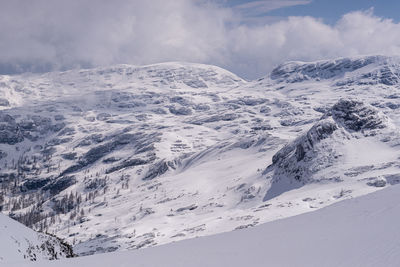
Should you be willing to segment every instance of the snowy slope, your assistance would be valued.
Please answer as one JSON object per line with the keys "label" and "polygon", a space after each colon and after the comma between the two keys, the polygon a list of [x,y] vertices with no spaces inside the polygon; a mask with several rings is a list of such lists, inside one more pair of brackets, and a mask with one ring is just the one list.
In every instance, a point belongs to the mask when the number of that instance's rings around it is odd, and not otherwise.
{"label": "snowy slope", "polygon": [[88,267],[129,266],[175,267],[226,266],[332,266],[352,267],[357,266],[397,266],[400,261],[400,232],[398,228],[400,221],[400,205],[397,200],[400,193],[400,186],[395,186],[368,195],[338,203],[314,212],[268,223],[249,229],[200,238],[192,239],[170,244],[131,252],[113,253],[37,264],[22,263],[5,265],[10,267],[15,266],[84,266]]}
{"label": "snowy slope", "polygon": [[344,199],[357,197],[398,183],[400,171],[398,160],[400,153],[397,135],[400,119],[399,85],[396,79],[400,62],[398,58],[373,56],[306,63],[294,62],[280,66],[269,75],[257,81],[246,81],[227,71],[214,66],[183,63],[168,63],[145,66],[120,65],[104,68],[0,77],[0,98],[4,99],[0,116],[0,168],[2,211],[35,229],[51,232],[74,244],[74,250],[81,255],[148,247],[196,237],[252,227],[261,223],[316,210]]}
{"label": "snowy slope", "polygon": [[0,235],[1,239],[0,246],[0,265],[4,266],[5,262],[11,262],[25,260],[35,261],[46,260],[54,260],[72,256],[72,252],[69,247],[58,239],[45,234],[37,233],[23,225],[1,214],[0,215]]}

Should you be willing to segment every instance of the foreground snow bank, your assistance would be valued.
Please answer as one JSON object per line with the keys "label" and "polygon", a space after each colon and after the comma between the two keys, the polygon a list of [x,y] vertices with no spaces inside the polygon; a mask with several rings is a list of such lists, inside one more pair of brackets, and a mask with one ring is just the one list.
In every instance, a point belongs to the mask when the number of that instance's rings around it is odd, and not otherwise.
{"label": "foreground snow bank", "polygon": [[[22,261],[20,260],[29,261],[53,260],[74,256],[71,247],[57,238],[46,234],[36,232],[30,229],[16,221],[0,213],[0,266],[8,266],[3,262]],[[19,266],[20,264],[15,265]]]}
{"label": "foreground snow bank", "polygon": [[400,261],[400,204],[397,200],[400,193],[400,186],[395,186],[364,196],[335,204],[317,211],[261,225],[254,228],[194,239],[152,248],[129,252],[112,253],[45,263],[41,261],[38,265],[31,263],[8,264],[8,266],[94,266],[98,267],[119,266],[153,266],[172,267],[234,266],[397,266]]}

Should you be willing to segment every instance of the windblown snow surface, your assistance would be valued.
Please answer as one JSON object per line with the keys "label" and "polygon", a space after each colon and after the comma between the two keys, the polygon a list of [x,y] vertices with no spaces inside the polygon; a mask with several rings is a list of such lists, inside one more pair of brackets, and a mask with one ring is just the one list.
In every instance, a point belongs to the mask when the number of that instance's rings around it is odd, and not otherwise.
{"label": "windblown snow surface", "polygon": [[52,262],[43,262],[36,264],[23,262],[6,265],[10,267],[24,267],[33,266],[49,267],[54,266],[61,267],[66,266],[105,267],[113,266],[118,267],[131,266],[174,267],[214,267],[228,266],[232,267],[253,266],[287,266],[328,267],[383,266],[390,267],[398,266],[400,259],[400,204],[398,200],[400,193],[400,186],[397,185],[368,195],[340,202],[311,213],[304,214],[264,224],[248,229],[182,241],[157,247],[134,251],[104,254]]}
{"label": "windblown snow surface", "polygon": [[[227,71],[214,66],[184,63],[168,63],[145,66],[121,65],[96,69],[9,76],[0,76],[0,171],[2,212],[38,230],[54,234],[73,244],[75,253],[82,255],[150,247],[186,239],[253,227],[259,224],[316,210],[340,201],[357,197],[394,185],[400,181],[400,111],[400,58],[379,56],[365,56],[307,63],[291,62],[280,65],[268,75],[256,81],[246,81]],[[295,229],[302,232],[302,224]]]}

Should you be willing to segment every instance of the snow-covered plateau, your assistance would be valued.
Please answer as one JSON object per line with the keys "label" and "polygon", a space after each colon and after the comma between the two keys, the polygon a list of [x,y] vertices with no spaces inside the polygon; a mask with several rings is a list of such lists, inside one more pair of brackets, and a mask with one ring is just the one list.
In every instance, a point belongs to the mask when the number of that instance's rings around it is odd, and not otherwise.
{"label": "snow-covered plateau", "polygon": [[[394,196],[395,189],[385,189],[400,182],[400,57],[365,56],[313,62],[289,62],[276,67],[269,75],[254,81],[247,81],[223,69],[214,66],[186,63],[167,63],[144,66],[118,65],[112,67],[41,74],[0,75],[0,208],[3,213],[36,230],[53,234],[71,244],[75,253],[81,256],[100,253],[151,247],[186,239],[253,227],[260,224],[317,210],[343,200],[357,198],[314,213],[266,224],[251,230],[241,231],[123,254],[111,254],[146,260],[146,251],[163,254],[171,248],[177,256],[177,249],[189,244],[199,247],[205,246],[197,256],[204,255],[214,247],[211,242],[226,242],[225,248],[214,252],[233,256],[240,247],[234,244],[243,239],[242,247],[256,248],[269,261],[268,251],[276,257],[295,248],[302,252],[306,247],[324,249],[322,242],[315,235],[315,243],[296,245],[295,239],[311,230],[323,228],[327,222],[317,216],[339,217],[339,207],[343,207],[343,216],[351,217],[351,208],[360,196],[384,189],[362,199],[384,198],[386,191]],[[275,237],[276,247],[261,235],[274,233]],[[370,216],[356,210],[354,215],[360,222]],[[371,220],[371,233],[364,242],[373,240],[375,228]],[[299,220],[297,229],[288,230],[295,220]],[[256,260],[249,251],[248,262]],[[184,249],[180,254],[195,255]],[[385,252],[376,247],[379,257]],[[334,232],[323,239],[328,242]],[[107,256],[99,256],[105,262]]]}

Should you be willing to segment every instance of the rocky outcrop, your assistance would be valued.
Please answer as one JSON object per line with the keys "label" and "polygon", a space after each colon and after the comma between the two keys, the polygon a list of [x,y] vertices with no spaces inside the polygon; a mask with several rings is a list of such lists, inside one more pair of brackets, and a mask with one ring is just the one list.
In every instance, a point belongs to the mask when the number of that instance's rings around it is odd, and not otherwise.
{"label": "rocky outcrop", "polygon": [[[61,176],[66,174],[75,172],[87,166],[92,164],[116,150],[130,144],[137,153],[141,153],[150,151],[154,149],[153,145],[159,140],[161,134],[155,133],[146,134],[139,132],[137,133],[126,133],[118,135],[112,138],[112,140],[94,147],[87,151],[77,163],[69,167],[62,172]],[[149,162],[152,160],[145,159],[144,162]],[[137,165],[146,164],[142,161],[141,164],[135,164]],[[133,164],[138,162],[134,162],[130,162]],[[124,168],[123,165],[120,169]],[[131,163],[128,163],[126,167]]]}
{"label": "rocky outcrop", "polygon": [[36,141],[39,137],[44,135],[48,133],[57,132],[64,128],[65,124],[61,122],[53,122],[50,118],[36,115],[30,116],[29,114],[28,116],[18,120],[12,116],[8,114],[4,113],[0,113],[0,144],[14,145],[23,141],[25,138],[32,141]]}
{"label": "rocky outcrop", "polygon": [[334,119],[336,123],[345,128],[349,131],[363,132],[371,130],[380,129],[386,127],[387,119],[383,116],[374,108],[359,101],[351,100],[346,100],[342,99],[333,106],[332,109],[323,117],[328,117],[330,116]]}
{"label": "rocky outcrop", "polygon": [[270,199],[286,191],[300,187],[308,183],[319,181],[324,178],[314,176],[319,171],[334,165],[341,158],[343,149],[340,149],[344,141],[354,138],[361,138],[373,135],[374,132],[388,127],[388,119],[371,106],[358,101],[341,99],[315,124],[305,133],[279,150],[272,158],[272,164],[262,173],[271,179],[271,187],[267,194],[265,199]]}

